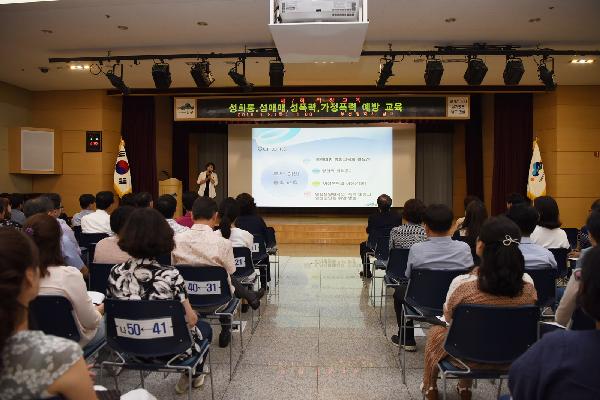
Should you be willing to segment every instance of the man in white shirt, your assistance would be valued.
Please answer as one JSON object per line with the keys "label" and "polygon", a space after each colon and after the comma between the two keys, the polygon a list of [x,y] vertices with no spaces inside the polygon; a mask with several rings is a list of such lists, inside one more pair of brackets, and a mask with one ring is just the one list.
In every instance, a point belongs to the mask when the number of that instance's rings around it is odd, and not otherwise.
{"label": "man in white shirt", "polygon": [[96,194],[95,203],[96,201],[96,211],[85,216],[81,220],[82,233],[103,233],[112,235],[113,233],[110,227],[110,216],[108,211],[114,202],[114,194],[109,191],[101,191]]}
{"label": "man in white shirt", "polygon": [[[246,299],[253,309],[258,309],[260,305],[260,298],[266,293],[263,287],[257,293],[250,290],[240,283],[233,275],[236,270],[232,246],[230,241],[214,234],[213,229],[217,224],[218,220],[217,203],[209,197],[200,197],[193,203],[192,212],[194,223],[191,229],[174,236],[175,248],[172,252],[172,264],[177,265],[218,266],[222,267],[228,272],[232,290],[236,297]],[[225,347],[229,344],[231,337],[231,328],[223,325],[219,338],[219,347]]]}
{"label": "man in white shirt", "polygon": [[525,264],[525,268],[534,269],[557,268],[557,263],[552,253],[547,249],[533,242],[530,237],[536,227],[539,217],[538,213],[535,208],[525,204],[518,204],[511,207],[507,212],[506,216],[517,224],[521,230],[522,236],[519,246],[524,258]]}
{"label": "man in white shirt", "polygon": [[175,198],[172,195],[166,194],[159,197],[154,206],[156,210],[160,212],[165,218],[167,222],[176,235],[177,234],[189,231],[190,228],[184,226],[177,223],[173,218],[176,210],[177,202]]}

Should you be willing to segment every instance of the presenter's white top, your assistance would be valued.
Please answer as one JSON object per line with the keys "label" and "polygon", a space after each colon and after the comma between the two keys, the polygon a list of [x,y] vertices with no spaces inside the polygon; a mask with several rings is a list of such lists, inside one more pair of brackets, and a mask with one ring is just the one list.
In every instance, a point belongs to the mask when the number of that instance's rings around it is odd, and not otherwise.
{"label": "presenter's white top", "polygon": [[548,249],[555,248],[570,248],[570,244],[567,237],[566,233],[562,228],[550,229],[540,226],[536,226],[535,230],[533,232],[530,237],[533,242],[539,245]]}
{"label": "presenter's white top", "polygon": [[218,184],[218,178],[217,173],[213,171],[211,175],[214,179],[214,183],[211,181],[206,182],[201,184],[199,183],[203,180],[206,179],[206,171],[202,171],[199,175],[197,180],[197,184],[199,184],[199,188],[198,193],[201,197],[204,195],[206,184],[209,184],[209,197],[211,198],[215,198],[216,196],[216,192],[215,188]]}
{"label": "presenter's white top", "polygon": [[110,235],[114,234],[113,233],[110,226],[110,215],[104,210],[97,209],[96,211],[85,216],[81,219],[81,223],[82,233],[105,233]]}

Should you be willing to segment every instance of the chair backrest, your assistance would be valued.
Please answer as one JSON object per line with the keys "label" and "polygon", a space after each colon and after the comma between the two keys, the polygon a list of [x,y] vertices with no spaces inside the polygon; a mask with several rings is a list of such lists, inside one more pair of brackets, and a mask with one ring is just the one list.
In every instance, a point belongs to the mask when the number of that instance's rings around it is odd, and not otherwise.
{"label": "chair backrest", "polygon": [[254,267],[253,263],[250,249],[243,247],[234,247],[233,250],[234,258],[236,269],[235,273],[232,275],[242,277],[250,275],[254,272]]}
{"label": "chair backrest", "polygon": [[67,298],[60,296],[50,296],[40,295],[30,302],[29,309],[33,320],[37,328],[48,334],[65,338],[78,342],[80,341],[80,334],[73,315],[73,308],[71,303]]}
{"label": "chair backrest", "polygon": [[170,265],[172,264],[171,259],[171,253],[167,253],[169,254],[164,254],[156,257],[156,260],[159,264],[164,265]]}
{"label": "chair backrest", "polygon": [[101,240],[109,236],[108,234],[102,233],[81,233],[81,240],[79,245],[88,249],[89,258],[90,262],[94,260],[95,248],[97,243]]}
{"label": "chair backrest", "polygon": [[596,325],[595,321],[584,312],[581,307],[577,307],[573,313],[572,318],[571,330],[591,330],[596,329]]}
{"label": "chair backrest", "polygon": [[538,299],[536,303],[539,307],[549,307],[554,305],[556,297],[556,277],[557,273],[555,269],[551,268],[543,268],[535,269],[526,267],[525,272],[530,275],[533,280]]}
{"label": "chair backrest", "polygon": [[376,236],[374,243],[374,251],[376,259],[381,260],[387,260],[389,256],[389,242],[390,238],[389,234],[387,235]]}
{"label": "chair backrest", "polygon": [[557,264],[558,276],[562,278],[567,276],[567,261],[569,249],[561,248],[552,248],[548,249],[554,256],[555,260]]}
{"label": "chair backrest", "polygon": [[266,244],[267,248],[273,248],[277,246],[276,236],[275,233],[275,229],[272,227],[267,227],[267,231]]}
{"label": "chair backrest", "polygon": [[567,237],[572,249],[575,249],[577,246],[577,238],[579,230],[580,229],[574,228],[562,228],[565,232],[567,235]]}
{"label": "chair backrest", "polygon": [[106,336],[107,343],[113,350],[133,356],[144,357],[157,357],[178,354],[182,353],[191,347],[192,339],[185,318],[185,312],[183,306],[179,300],[125,300],[105,299]]}
{"label": "chair backrest", "polygon": [[468,269],[464,269],[446,270],[438,268],[413,268],[405,296],[405,301],[411,306],[416,307],[423,312],[429,315],[443,315],[443,307],[449,287],[453,279],[460,275],[468,273]]}
{"label": "chair backrest", "polygon": [[107,291],[108,284],[108,280],[111,270],[115,264],[104,264],[92,263],[89,267],[90,276],[89,279],[90,284],[89,286],[91,291],[96,291],[102,293],[106,295]]}
{"label": "chair backrest", "polygon": [[80,225],[78,226],[73,226],[72,229],[75,237],[79,245],[80,244],[81,246],[82,233],[82,229]]}
{"label": "chair backrest", "polygon": [[176,267],[186,282],[186,287],[191,305],[195,308],[207,308],[216,307],[227,303],[232,299],[232,295],[228,280],[228,274],[226,270],[219,266],[207,266],[177,265]]}
{"label": "chair backrest", "polygon": [[266,242],[265,238],[259,234],[254,234],[253,237],[252,258],[254,261],[263,259],[267,257]]}
{"label": "chair backrest", "polygon": [[540,312],[538,307],[534,305],[511,307],[506,307],[485,305],[461,304],[454,310],[452,322],[443,348],[452,356],[467,361],[490,364],[507,364],[511,363],[535,343],[538,337],[538,323]]}
{"label": "chair backrest", "polygon": [[405,273],[407,265],[409,250],[411,249],[405,249],[395,248],[390,250],[389,256],[386,269],[386,274],[394,279],[405,280]]}

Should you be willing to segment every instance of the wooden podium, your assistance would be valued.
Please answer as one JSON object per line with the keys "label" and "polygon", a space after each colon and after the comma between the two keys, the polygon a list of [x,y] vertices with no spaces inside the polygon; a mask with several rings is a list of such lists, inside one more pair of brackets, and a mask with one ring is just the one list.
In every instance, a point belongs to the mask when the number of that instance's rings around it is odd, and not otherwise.
{"label": "wooden podium", "polygon": [[182,215],[182,182],[175,178],[171,178],[159,182],[159,195],[169,194],[175,197],[177,201],[177,206],[175,214],[175,217],[178,217]]}

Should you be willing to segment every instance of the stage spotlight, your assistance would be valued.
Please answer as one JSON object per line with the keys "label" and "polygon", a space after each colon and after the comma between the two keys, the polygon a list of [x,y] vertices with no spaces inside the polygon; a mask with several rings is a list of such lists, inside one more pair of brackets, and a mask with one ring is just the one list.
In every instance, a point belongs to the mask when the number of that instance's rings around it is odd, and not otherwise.
{"label": "stage spotlight", "polygon": [[465,81],[470,85],[480,85],[482,82],[488,70],[488,69],[483,60],[478,58],[469,58],[468,62],[468,66],[465,72],[464,77]]}
{"label": "stage spotlight", "polygon": [[392,71],[394,62],[394,57],[385,57],[380,60],[379,72],[379,76],[375,86],[382,88],[385,86],[390,77],[394,76]]}
{"label": "stage spotlight", "polygon": [[283,87],[284,81],[284,73],[285,75],[284,64],[280,60],[270,61],[269,67],[270,87]]}
{"label": "stage spotlight", "polygon": [[508,58],[508,56],[503,74],[503,77],[505,85],[518,85],[525,71],[523,63],[521,59],[517,58]]}
{"label": "stage spotlight", "polygon": [[[543,58],[538,67],[538,75],[540,79],[544,85],[546,90],[550,91],[556,89],[557,84],[554,79],[555,78],[553,68],[549,69],[546,64],[547,58]],[[553,58],[552,63],[553,65]]]}
{"label": "stage spotlight", "polygon": [[[228,74],[235,84],[239,86],[244,92],[251,92],[254,85],[248,82],[245,76],[245,68],[244,61],[239,61],[229,70]],[[242,63],[243,69],[243,74],[238,73],[238,65]]]}
{"label": "stage spotlight", "polygon": [[215,80],[210,70],[210,65],[207,60],[203,60],[203,61],[193,64],[191,68],[190,73],[195,83],[198,88],[206,88],[210,86]]}
{"label": "stage spotlight", "polygon": [[165,63],[158,63],[153,65],[152,70],[152,74],[156,89],[168,89],[171,84],[171,74],[169,69],[169,65]]}
{"label": "stage spotlight", "polygon": [[435,59],[430,59],[426,61],[426,66],[424,76],[426,86],[439,86],[443,75],[444,70],[443,65],[441,60]]}
{"label": "stage spotlight", "polygon": [[[116,65],[113,66],[112,70],[107,71],[105,74],[109,80],[113,87],[120,91],[124,95],[128,95],[130,92],[130,88],[127,87],[123,80],[123,66],[124,65],[120,64],[120,75],[116,75],[115,72]],[[100,71],[97,72],[100,73]]]}

